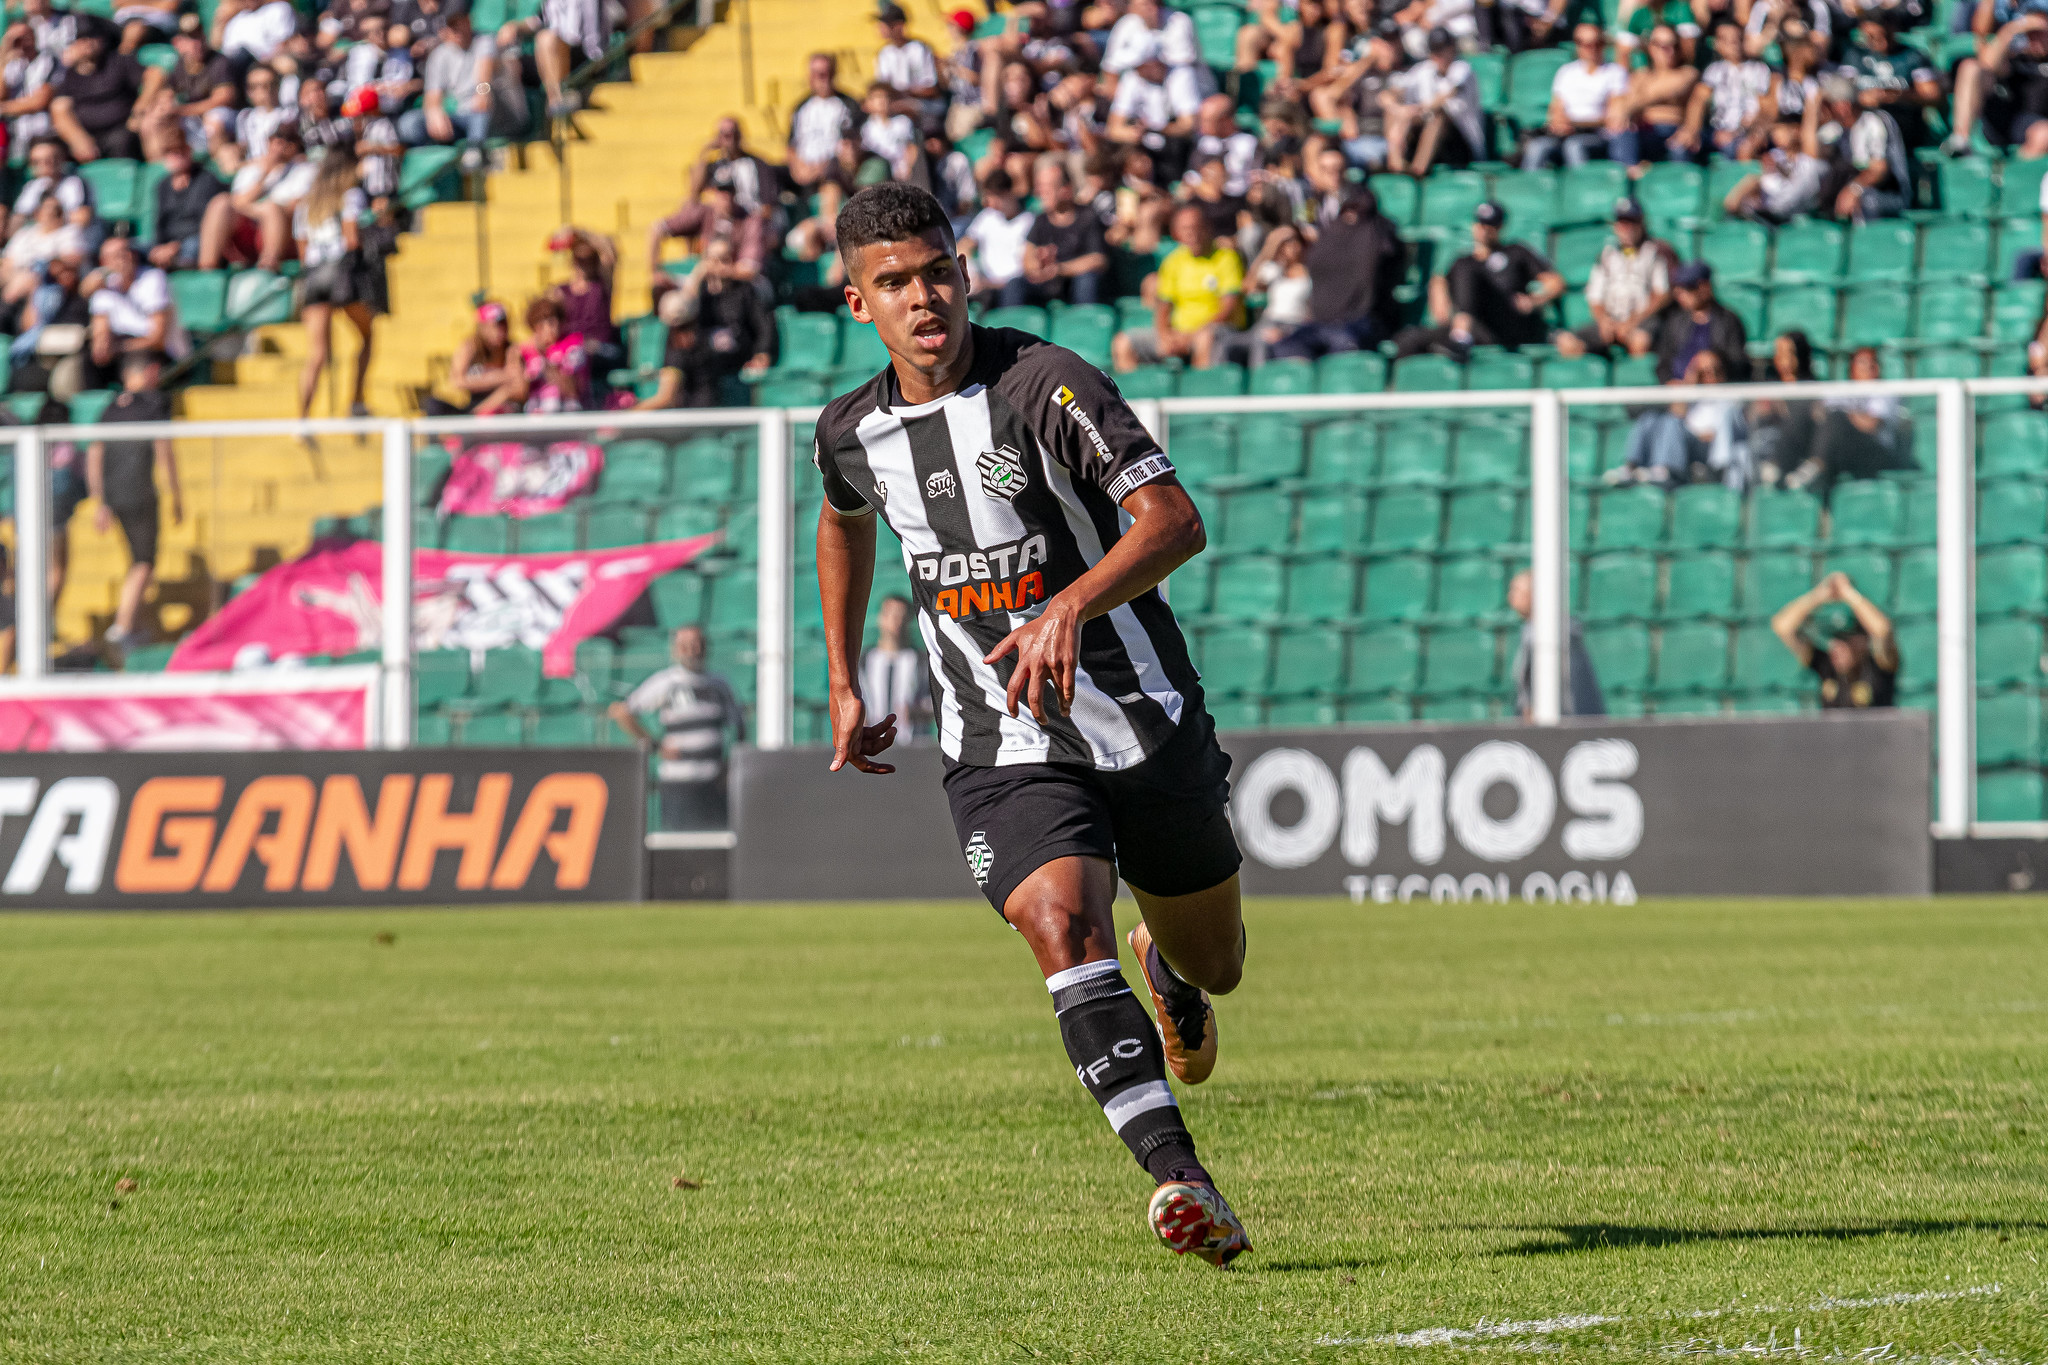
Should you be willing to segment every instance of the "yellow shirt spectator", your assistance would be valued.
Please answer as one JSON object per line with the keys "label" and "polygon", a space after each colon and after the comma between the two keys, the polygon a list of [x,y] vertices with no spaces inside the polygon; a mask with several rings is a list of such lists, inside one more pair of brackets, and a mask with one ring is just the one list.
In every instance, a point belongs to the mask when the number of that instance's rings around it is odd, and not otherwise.
{"label": "yellow shirt spectator", "polygon": [[1197,256],[1185,246],[1177,246],[1161,263],[1157,272],[1157,296],[1171,306],[1170,323],[1177,332],[1193,332],[1219,321],[1241,327],[1241,308],[1231,317],[1220,317],[1220,304],[1226,296],[1243,294],[1244,268],[1237,250],[1225,240],[1217,239],[1207,255]]}

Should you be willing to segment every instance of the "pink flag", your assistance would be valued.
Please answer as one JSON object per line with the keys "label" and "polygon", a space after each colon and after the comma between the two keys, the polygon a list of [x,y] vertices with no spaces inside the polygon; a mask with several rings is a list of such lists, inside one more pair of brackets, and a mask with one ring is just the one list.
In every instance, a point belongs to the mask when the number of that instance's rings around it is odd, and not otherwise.
{"label": "pink flag", "polygon": [[[417,649],[485,650],[521,644],[541,651],[546,677],[572,676],[576,644],[607,629],[657,577],[696,559],[721,538],[715,533],[684,540],[615,549],[528,555],[494,555],[425,550],[415,552],[414,642]],[[271,569],[183,640],[168,665],[171,670],[219,671],[258,665],[292,656],[332,655],[381,648],[381,546],[358,541],[344,547],[316,548],[303,558]]]}
{"label": "pink flag", "polygon": [[205,751],[357,749],[366,747],[366,699],[363,685],[335,687],[317,676],[324,668],[303,679],[302,688],[226,693],[195,690],[187,694],[45,695],[32,698],[0,697],[0,749],[8,752]]}
{"label": "pink flag", "polygon": [[551,444],[544,451],[515,442],[493,442],[460,452],[455,457],[438,503],[441,515],[505,515],[520,519],[561,510],[570,500],[593,489],[604,464],[601,447],[585,441],[563,441]]}

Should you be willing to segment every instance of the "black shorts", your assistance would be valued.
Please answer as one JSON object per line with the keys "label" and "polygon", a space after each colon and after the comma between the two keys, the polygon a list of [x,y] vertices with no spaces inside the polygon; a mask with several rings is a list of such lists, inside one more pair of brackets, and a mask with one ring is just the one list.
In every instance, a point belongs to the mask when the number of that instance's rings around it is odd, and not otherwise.
{"label": "black shorts", "polygon": [[1016,887],[1045,863],[1066,856],[1095,856],[1112,862],[1130,886],[1156,896],[1178,896],[1206,890],[1236,874],[1242,859],[1227,812],[1230,760],[1216,743],[1213,721],[1193,696],[1174,737],[1166,746],[1133,768],[1115,772],[1047,762],[990,768],[948,762],[944,784],[961,846],[971,873],[998,914]]}
{"label": "black shorts", "polygon": [[110,508],[118,522],[129,546],[132,563],[155,565],[158,553],[160,506],[158,502],[153,501],[139,508]]}

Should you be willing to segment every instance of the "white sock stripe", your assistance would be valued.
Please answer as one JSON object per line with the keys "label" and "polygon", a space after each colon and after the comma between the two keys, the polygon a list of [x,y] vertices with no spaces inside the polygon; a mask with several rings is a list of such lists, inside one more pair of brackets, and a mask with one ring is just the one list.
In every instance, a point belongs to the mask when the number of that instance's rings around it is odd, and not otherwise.
{"label": "white sock stripe", "polygon": [[1120,963],[1116,958],[1085,964],[1057,972],[1046,978],[1046,986],[1049,994],[1057,994],[1060,990],[1120,971]]}
{"label": "white sock stripe", "polygon": [[1167,1083],[1161,1080],[1134,1087],[1118,1094],[1103,1105],[1104,1112],[1114,1130],[1118,1131],[1130,1121],[1139,1115],[1161,1107],[1177,1107],[1177,1103]]}

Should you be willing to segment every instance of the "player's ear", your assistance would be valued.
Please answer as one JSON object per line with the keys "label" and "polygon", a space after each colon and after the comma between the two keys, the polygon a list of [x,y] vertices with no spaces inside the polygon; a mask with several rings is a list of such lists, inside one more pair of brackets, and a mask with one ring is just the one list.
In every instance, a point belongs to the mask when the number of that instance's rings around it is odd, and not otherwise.
{"label": "player's ear", "polygon": [[862,296],[857,287],[849,281],[843,286],[846,303],[855,321],[868,325],[874,321],[868,312]]}

